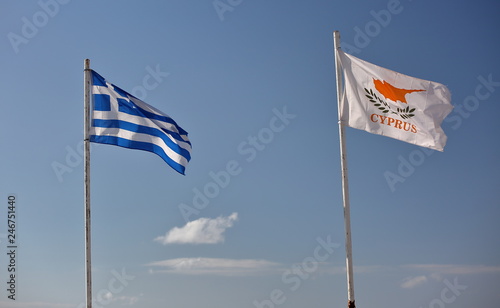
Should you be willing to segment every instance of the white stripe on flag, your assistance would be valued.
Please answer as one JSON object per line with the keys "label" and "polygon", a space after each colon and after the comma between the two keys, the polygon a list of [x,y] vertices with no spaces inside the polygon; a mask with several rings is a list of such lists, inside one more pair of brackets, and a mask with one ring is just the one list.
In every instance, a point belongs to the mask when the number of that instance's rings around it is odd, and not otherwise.
{"label": "white stripe on flag", "polygon": [[129,140],[149,143],[154,144],[162,148],[163,151],[174,161],[181,165],[185,166],[189,163],[183,156],[175,152],[169,147],[165,143],[161,138],[147,134],[138,133],[116,128],[91,127],[91,135],[104,136],[113,136]]}
{"label": "white stripe on flag", "polygon": [[[172,125],[161,125],[165,123],[163,122],[138,116],[136,116],[120,112],[118,114],[114,112],[104,111],[94,111],[94,119],[101,120],[116,120],[128,122],[134,124],[140,125],[157,129],[162,128],[169,130]],[[182,148],[188,150],[186,151],[191,151],[191,144],[187,143],[188,139],[186,135],[180,135],[184,140],[184,142],[173,138],[168,134],[166,132],[166,136]]]}

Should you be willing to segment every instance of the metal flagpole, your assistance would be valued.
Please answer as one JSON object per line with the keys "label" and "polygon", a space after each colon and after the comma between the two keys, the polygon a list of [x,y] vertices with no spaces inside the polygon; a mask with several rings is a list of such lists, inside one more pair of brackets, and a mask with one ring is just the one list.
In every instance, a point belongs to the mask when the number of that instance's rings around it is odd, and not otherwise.
{"label": "metal flagpole", "polygon": [[92,308],[92,292],[91,269],[91,222],[90,199],[90,149],[89,138],[90,116],[91,83],[90,59],[85,59],[84,64],[84,193],[85,215],[85,250],[86,290],[86,308]]}
{"label": "metal flagpole", "polygon": [[342,88],[342,72],[339,61],[337,52],[340,48],[340,35],[339,31],[334,31],[333,38],[334,36],[334,50],[335,56],[336,78],[337,93],[339,128],[340,150],[341,164],[342,186],[344,217],[346,241],[345,245],[346,253],[347,284],[348,286],[348,308],[355,308],[354,288],[353,277],[352,250],[350,216],[350,205],[349,198],[348,177],[347,166],[346,149],[344,133],[344,126],[341,120],[341,110]]}

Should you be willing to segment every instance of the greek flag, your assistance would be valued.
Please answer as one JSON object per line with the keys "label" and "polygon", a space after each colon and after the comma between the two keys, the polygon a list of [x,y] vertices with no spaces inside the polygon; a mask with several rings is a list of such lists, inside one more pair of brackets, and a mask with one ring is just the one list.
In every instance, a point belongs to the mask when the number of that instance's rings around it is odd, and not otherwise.
{"label": "greek flag", "polygon": [[188,138],[188,133],[179,126],[172,118],[107,81],[96,72],[92,70],[92,84],[93,104],[90,129],[89,133],[91,142],[115,145],[127,148],[149,151],[157,154],[170,166],[181,174],[185,174],[185,169],[190,159],[191,144]]}

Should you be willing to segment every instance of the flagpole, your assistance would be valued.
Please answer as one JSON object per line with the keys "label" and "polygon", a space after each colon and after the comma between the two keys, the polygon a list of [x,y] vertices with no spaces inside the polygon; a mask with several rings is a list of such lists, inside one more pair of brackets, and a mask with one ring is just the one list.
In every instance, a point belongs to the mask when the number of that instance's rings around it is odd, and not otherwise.
{"label": "flagpole", "polygon": [[352,254],[351,229],[350,222],[350,207],[349,196],[348,177],[345,138],[344,133],[344,126],[341,120],[341,110],[342,88],[342,72],[337,54],[337,50],[340,50],[340,35],[339,31],[334,31],[334,48],[335,56],[336,78],[338,112],[338,116],[340,148],[341,165],[342,187],[345,231],[346,241],[345,245],[346,255],[346,265],[348,294],[348,308],[355,308],[353,273]]}
{"label": "flagpole", "polygon": [[90,149],[89,138],[90,116],[91,83],[90,59],[85,59],[84,64],[84,195],[85,217],[85,259],[86,281],[86,308],[92,308],[92,291],[91,268],[91,223],[90,200]]}

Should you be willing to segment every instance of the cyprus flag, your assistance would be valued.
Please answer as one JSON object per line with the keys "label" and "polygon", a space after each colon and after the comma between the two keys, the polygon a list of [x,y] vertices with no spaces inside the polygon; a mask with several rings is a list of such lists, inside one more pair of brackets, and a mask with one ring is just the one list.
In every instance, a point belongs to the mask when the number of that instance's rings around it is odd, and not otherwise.
{"label": "cyprus flag", "polygon": [[450,103],[451,97],[449,90],[441,84],[404,75],[372,64],[345,53],[341,50],[337,50],[337,56],[343,70],[345,86],[342,101],[340,105],[341,120],[343,125],[367,131],[371,133],[387,136],[424,147],[442,151],[446,143],[447,138],[440,125],[445,117],[450,113],[453,107]]}

